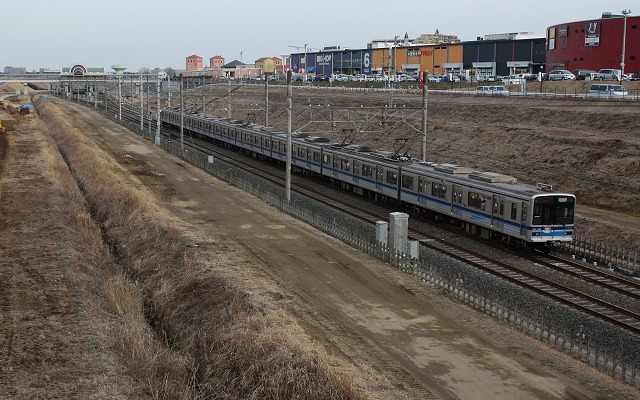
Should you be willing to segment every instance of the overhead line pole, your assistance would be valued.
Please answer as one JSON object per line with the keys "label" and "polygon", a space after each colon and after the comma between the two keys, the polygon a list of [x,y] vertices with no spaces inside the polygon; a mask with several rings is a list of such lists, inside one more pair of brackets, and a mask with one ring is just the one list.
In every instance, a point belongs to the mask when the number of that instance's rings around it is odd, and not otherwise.
{"label": "overhead line pole", "polygon": [[422,132],[421,155],[421,161],[426,162],[426,153],[427,131],[427,86],[428,81],[427,79],[428,75],[428,71],[423,71],[422,74],[423,85],[422,100],[422,109],[423,113],[422,118]]}
{"label": "overhead line pole", "polygon": [[160,89],[161,81],[158,75],[156,79],[157,85],[157,91],[156,89],[157,95],[157,121],[156,132],[155,143],[158,147],[160,144],[160,135],[161,125],[160,116],[161,118]]}
{"label": "overhead line pole", "polygon": [[291,194],[291,175],[292,153],[292,81],[292,72],[290,69],[287,73],[287,103],[286,101],[287,109],[287,129],[286,152],[286,181],[285,186],[286,198],[287,202],[290,202]]}
{"label": "overhead line pole", "polygon": [[[140,92],[139,96],[140,104],[140,131],[144,133],[144,103],[143,82],[143,76],[141,72],[140,74]],[[132,96],[133,98],[133,94],[132,92]]]}
{"label": "overhead line pole", "polygon": [[181,150],[184,151],[184,112],[183,91],[183,76],[184,75],[180,74],[179,88],[180,98],[180,132]]}

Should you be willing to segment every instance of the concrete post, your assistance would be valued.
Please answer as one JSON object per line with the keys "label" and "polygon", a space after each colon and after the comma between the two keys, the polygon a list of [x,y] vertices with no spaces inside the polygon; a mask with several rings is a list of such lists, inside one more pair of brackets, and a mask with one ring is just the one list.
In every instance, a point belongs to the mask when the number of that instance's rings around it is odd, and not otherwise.
{"label": "concrete post", "polygon": [[412,240],[408,241],[407,255],[412,259],[417,259],[419,256],[419,242],[415,240]]}
{"label": "concrete post", "polygon": [[376,242],[385,246],[388,244],[388,228],[389,224],[387,222],[383,221],[377,221],[376,224]]}
{"label": "concrete post", "polygon": [[390,213],[390,247],[397,251],[399,251],[406,255],[408,240],[408,214],[399,212]]}

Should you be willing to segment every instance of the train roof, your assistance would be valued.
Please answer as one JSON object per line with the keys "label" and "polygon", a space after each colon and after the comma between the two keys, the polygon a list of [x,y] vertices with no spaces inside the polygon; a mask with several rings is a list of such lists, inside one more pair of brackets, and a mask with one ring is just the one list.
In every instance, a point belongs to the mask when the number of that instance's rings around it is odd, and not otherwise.
{"label": "train roof", "polygon": [[513,176],[493,172],[479,171],[472,168],[445,163],[441,164],[430,162],[419,162],[403,167],[403,171],[425,174],[445,180],[450,181],[456,181],[467,186],[474,186],[486,188],[491,188],[496,191],[512,194],[517,194],[528,197],[539,195],[547,195],[549,194],[574,196],[569,194],[561,193],[554,191],[551,185],[540,183],[534,186],[529,184],[521,183]]}
{"label": "train roof", "polygon": [[396,153],[391,151],[379,150],[374,149],[368,146],[353,144],[344,144],[334,143],[330,146],[330,150],[334,153],[338,153],[351,156],[360,157],[364,160],[377,160],[396,163],[396,164],[407,165],[415,161],[408,157],[400,156]]}
{"label": "train roof", "polygon": [[[519,183],[515,177],[494,172],[480,171],[471,168],[448,163],[419,162],[409,157],[401,156],[391,151],[377,150],[365,145],[332,143],[329,138],[318,136],[312,136],[307,133],[299,132],[292,132],[292,139],[299,142],[319,145],[331,149],[332,152],[359,157],[363,160],[392,162],[398,165],[402,165],[405,171],[439,177],[443,180],[456,181],[464,185],[487,189],[487,183],[491,189],[508,194],[517,194],[527,197],[550,194],[572,196],[572,194],[555,192],[551,185],[540,183],[534,185]],[[272,127],[250,124],[236,119],[212,117],[194,113],[190,115],[210,121],[230,125],[243,126],[256,131],[275,135],[286,138],[287,133]],[[161,111],[166,112],[180,112],[175,107]]]}

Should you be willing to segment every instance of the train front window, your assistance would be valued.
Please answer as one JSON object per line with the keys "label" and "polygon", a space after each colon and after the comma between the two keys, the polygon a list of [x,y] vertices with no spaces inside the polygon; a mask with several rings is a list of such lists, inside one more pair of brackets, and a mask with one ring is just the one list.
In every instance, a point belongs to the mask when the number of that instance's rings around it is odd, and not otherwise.
{"label": "train front window", "polygon": [[565,225],[574,223],[575,198],[567,196],[541,196],[534,199],[533,218],[533,225]]}

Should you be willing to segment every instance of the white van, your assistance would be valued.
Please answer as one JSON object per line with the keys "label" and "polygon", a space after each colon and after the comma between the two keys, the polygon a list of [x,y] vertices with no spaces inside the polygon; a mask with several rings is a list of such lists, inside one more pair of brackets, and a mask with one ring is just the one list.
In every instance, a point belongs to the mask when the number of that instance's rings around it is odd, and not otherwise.
{"label": "white van", "polygon": [[616,98],[623,98],[629,96],[628,92],[625,87],[621,85],[605,84],[592,84],[588,93],[587,92],[587,97],[594,98],[601,98],[605,99]]}
{"label": "white van", "polygon": [[602,69],[597,73],[596,78],[596,80],[601,80],[599,81],[608,80],[613,81],[617,80],[619,81],[621,77],[621,70],[619,69]]}
{"label": "white van", "polygon": [[479,94],[500,95],[509,95],[509,90],[504,86],[498,86],[492,85],[494,86],[480,86],[476,87],[476,93]]}

